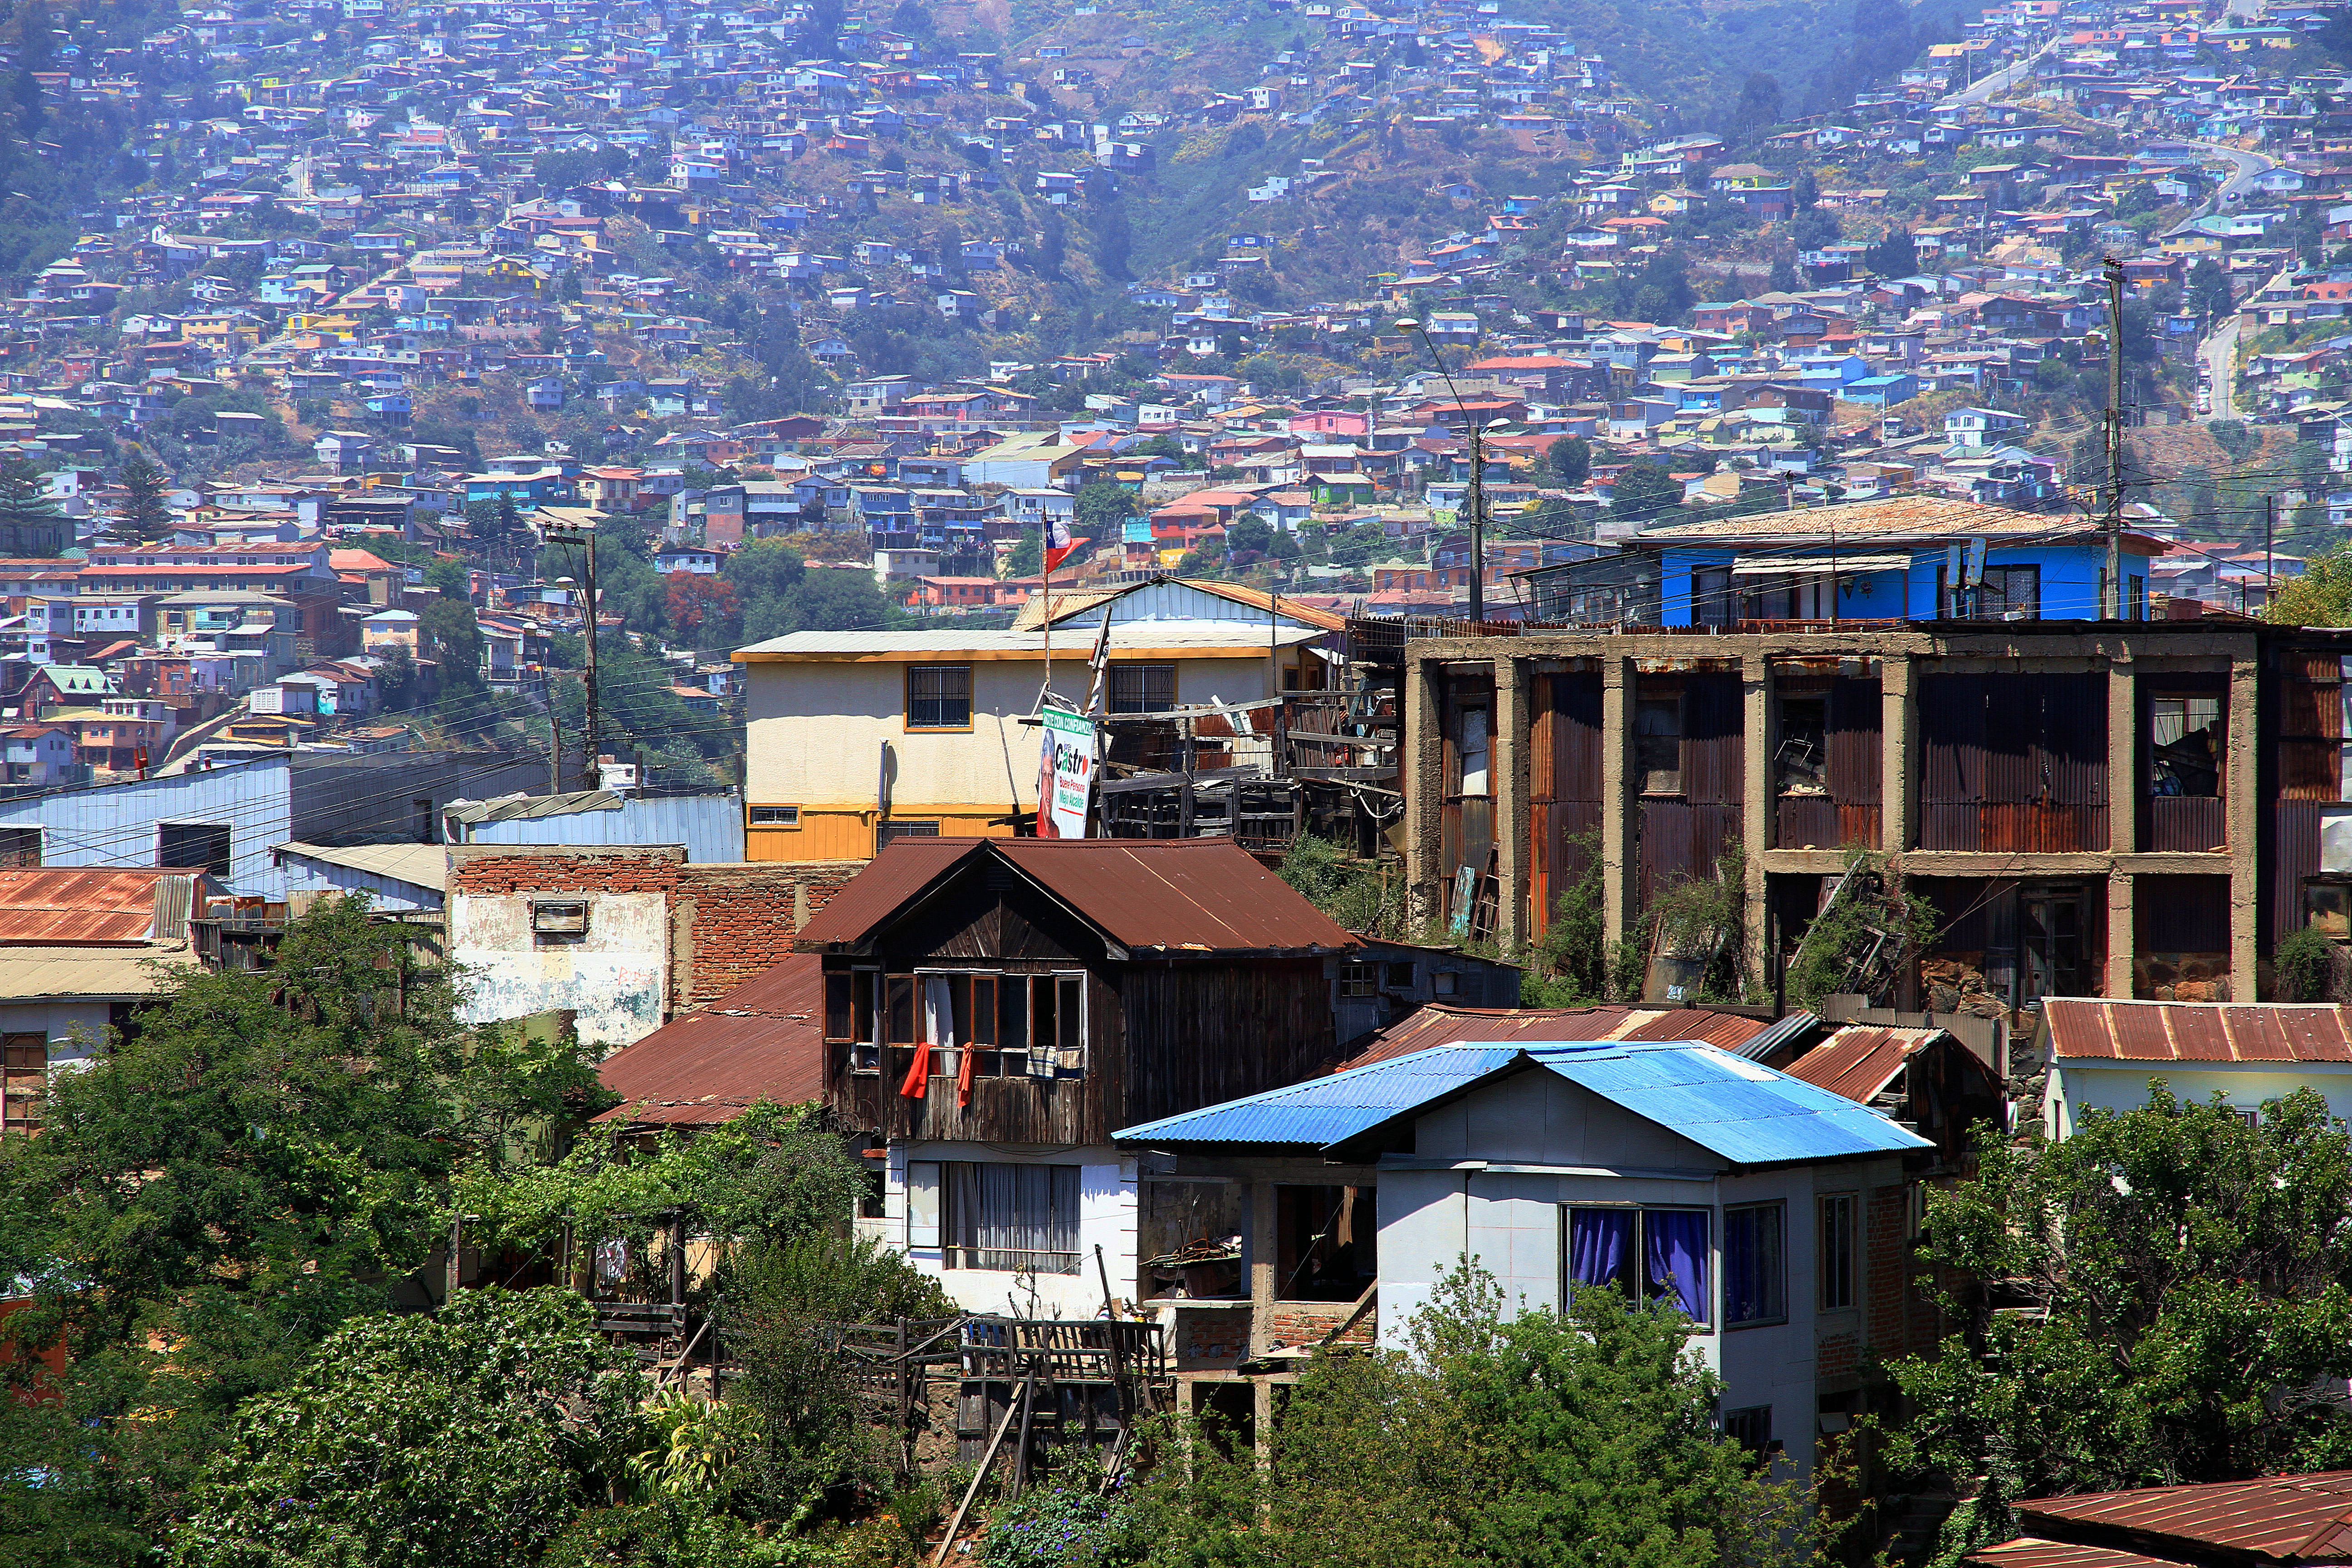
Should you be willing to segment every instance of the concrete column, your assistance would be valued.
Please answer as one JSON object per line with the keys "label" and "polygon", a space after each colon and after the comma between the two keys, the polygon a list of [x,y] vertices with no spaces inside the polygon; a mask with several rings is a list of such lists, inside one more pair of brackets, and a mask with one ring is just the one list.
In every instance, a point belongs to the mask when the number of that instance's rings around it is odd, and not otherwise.
{"label": "concrete column", "polygon": [[1601,763],[1601,851],[1604,885],[1604,942],[1612,953],[1631,927],[1637,882],[1638,804],[1632,795],[1632,742],[1636,677],[1632,661],[1621,658],[1609,658],[1602,666]]}
{"label": "concrete column", "polygon": [[[2130,854],[2137,849],[2137,713],[2136,666],[2128,660],[2114,660],[2107,667],[2107,824],[2109,853],[2116,855]],[[2105,996],[2129,998],[2134,989],[2133,963],[2136,949],[2134,879],[2128,872],[2111,870],[2107,886]]]}
{"label": "concrete column", "polygon": [[1527,940],[1531,930],[1528,907],[1535,857],[1529,808],[1533,707],[1528,660],[1499,658],[1494,662],[1495,703],[1491,765],[1496,768],[1496,826],[1498,877],[1497,942],[1507,955]]}
{"label": "concrete column", "polygon": [[2107,685],[2107,810],[2108,850],[2115,855],[2137,851],[2137,717],[2136,666],[2127,660],[2109,663]]}
{"label": "concrete column", "polygon": [[1742,841],[1746,851],[1745,900],[1748,973],[1759,986],[1769,987],[1769,937],[1763,852],[1772,846],[1775,787],[1771,716],[1772,679],[1769,660],[1760,652],[1742,657],[1743,731]]}
{"label": "concrete column", "polygon": [[2230,871],[2231,996],[2233,1000],[2256,1001],[2259,997],[2258,953],[2261,910],[2258,845],[2262,802],[2258,795],[2259,664],[2248,656],[2232,659],[2230,679],[2224,773],[2225,826]]}
{"label": "concrete column", "polygon": [[2118,868],[2110,872],[2107,879],[2106,955],[2105,995],[2111,998],[2130,998],[2134,994],[2134,960],[2136,950],[2134,877]]}
{"label": "concrete column", "polygon": [[1401,773],[1407,784],[1407,904],[1409,917],[1416,927],[1434,917],[1440,906],[1433,891],[1444,874],[1442,826],[1445,787],[1438,683],[1442,679],[1442,665],[1427,659],[1409,659],[1406,665],[1402,700]]}
{"label": "concrete column", "polygon": [[1264,1352],[1266,1347],[1277,1289],[1276,1272],[1277,1263],[1275,1184],[1257,1180],[1249,1184],[1250,1233],[1246,1250],[1251,1303],[1249,1349],[1254,1356]]}
{"label": "concrete column", "polygon": [[1898,854],[1917,843],[1918,773],[1915,760],[1918,731],[1915,661],[1909,654],[1882,655],[1882,850],[1888,855]]}

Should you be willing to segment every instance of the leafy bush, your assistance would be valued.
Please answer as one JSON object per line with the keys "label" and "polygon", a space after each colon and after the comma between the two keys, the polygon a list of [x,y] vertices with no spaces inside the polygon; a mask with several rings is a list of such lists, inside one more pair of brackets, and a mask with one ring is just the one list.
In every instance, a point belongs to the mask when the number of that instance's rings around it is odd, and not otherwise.
{"label": "leafy bush", "polygon": [[593,1510],[578,1515],[541,1558],[541,1568],[785,1568],[827,1561],[823,1549],[813,1542],[785,1535],[762,1539],[740,1519],[663,1501],[648,1505]]}
{"label": "leafy bush", "polygon": [[977,1555],[982,1568],[1122,1568],[1143,1561],[1146,1542],[1137,1511],[1121,1484],[1100,1487],[1100,1471],[1084,1462],[1066,1465],[1049,1486],[1040,1486],[1000,1510],[980,1540]]}
{"label": "leafy bush", "polygon": [[2336,960],[2336,944],[2317,931],[2305,926],[2294,931],[2277,943],[2273,959],[2278,985],[2284,1001],[2305,1003],[2330,1000]]}
{"label": "leafy bush", "polygon": [[1344,929],[1367,934],[1384,935],[1383,925],[1394,918],[1388,907],[1389,900],[1377,864],[1352,858],[1331,840],[1312,833],[1300,835],[1286,850],[1278,876]]}

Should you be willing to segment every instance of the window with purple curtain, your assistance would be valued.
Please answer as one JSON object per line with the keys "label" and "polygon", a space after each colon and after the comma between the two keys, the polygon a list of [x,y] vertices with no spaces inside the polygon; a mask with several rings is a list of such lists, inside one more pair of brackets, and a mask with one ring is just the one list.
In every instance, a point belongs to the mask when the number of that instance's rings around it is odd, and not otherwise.
{"label": "window with purple curtain", "polygon": [[1571,1295],[1575,1287],[1611,1284],[1631,1296],[1630,1265],[1634,1251],[1633,1237],[1636,1210],[1609,1208],[1570,1208],[1569,1217],[1569,1275]]}
{"label": "window with purple curtain", "polygon": [[1726,1324],[1779,1321],[1786,1318],[1782,1237],[1782,1207],[1778,1204],[1726,1210],[1725,1263]]}
{"label": "window with purple curtain", "polygon": [[1705,1210],[1572,1207],[1568,1212],[1568,1283],[1570,1295],[1578,1287],[1613,1284],[1631,1300],[1665,1298],[1700,1324],[1709,1321],[1709,1222]]}

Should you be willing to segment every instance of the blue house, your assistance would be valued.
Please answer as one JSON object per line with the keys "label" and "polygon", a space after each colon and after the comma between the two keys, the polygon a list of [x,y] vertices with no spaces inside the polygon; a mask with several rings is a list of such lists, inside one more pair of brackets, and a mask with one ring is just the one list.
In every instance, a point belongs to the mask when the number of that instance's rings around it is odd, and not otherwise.
{"label": "blue house", "polygon": [[1603,1289],[1673,1305],[1689,1320],[1689,1349],[1721,1375],[1726,1435],[1808,1471],[1824,1413],[1863,1414],[1863,1358],[1900,1349],[1906,1271],[1897,1247],[1873,1254],[1867,1237],[1897,1232],[1915,1194],[1904,1162],[1936,1146],[1871,1108],[1709,1044],[1688,1040],[1570,1040],[1438,1046],[1114,1132],[1114,1143],[1172,1192],[1243,1184],[1253,1196],[1227,1209],[1241,1229],[1241,1279],[1265,1282],[1241,1300],[1175,1303],[1181,1342],[1246,1337],[1249,1358],[1262,1363],[1294,1346],[1357,1328],[1377,1305],[1377,1338],[1402,1346],[1414,1312],[1465,1258],[1495,1276],[1510,1311],[1559,1310],[1580,1290]]}
{"label": "blue house", "polygon": [[[1740,623],[1968,619],[2099,619],[2106,544],[2096,525],[2074,513],[2030,511],[1942,497],[1907,495],[1808,510],[1658,525],[1623,540],[1612,554],[1528,574],[1537,618],[1727,627]],[[2166,547],[2150,536],[2126,531],[2120,539],[2125,619],[2146,615],[2148,561]]]}
{"label": "blue house", "polygon": [[1916,378],[1906,374],[1895,374],[1863,377],[1847,384],[1843,395],[1848,401],[1879,406],[1888,406],[1908,401],[1919,395],[1919,384]]}

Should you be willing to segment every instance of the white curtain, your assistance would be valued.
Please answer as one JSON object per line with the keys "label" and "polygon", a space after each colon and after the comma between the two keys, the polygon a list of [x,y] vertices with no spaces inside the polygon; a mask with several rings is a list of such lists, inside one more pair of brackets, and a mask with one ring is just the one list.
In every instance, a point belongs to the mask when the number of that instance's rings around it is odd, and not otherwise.
{"label": "white curtain", "polygon": [[947,1166],[949,1267],[1008,1271],[1030,1269],[1039,1273],[1079,1273],[1079,1167],[1073,1165],[1034,1165],[1007,1163],[957,1163]]}
{"label": "white curtain", "polygon": [[954,1017],[950,979],[942,975],[923,976],[924,1038],[934,1046],[932,1073],[953,1076],[960,1071],[961,1062],[954,1034]]}

